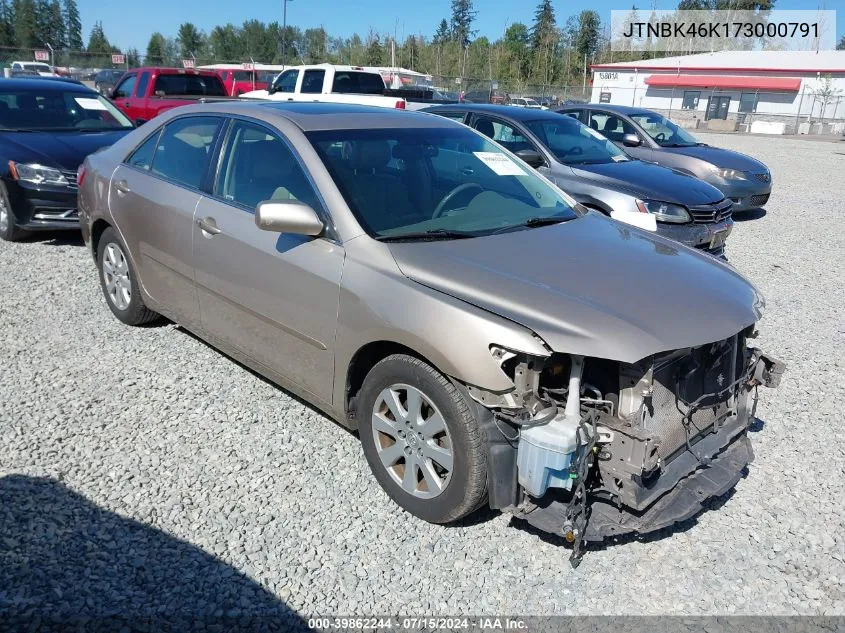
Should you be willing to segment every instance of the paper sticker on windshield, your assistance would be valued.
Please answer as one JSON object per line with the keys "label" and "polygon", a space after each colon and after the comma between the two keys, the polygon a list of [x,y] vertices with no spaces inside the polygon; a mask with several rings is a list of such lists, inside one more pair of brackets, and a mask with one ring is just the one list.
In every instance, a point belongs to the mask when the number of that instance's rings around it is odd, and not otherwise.
{"label": "paper sticker on windshield", "polygon": [[94,110],[107,111],[107,106],[96,98],[83,98],[77,97],[73,99],[78,103],[81,108],[88,110]]}
{"label": "paper sticker on windshield", "polygon": [[473,152],[474,155],[498,175],[505,176],[521,176],[526,173],[513,161],[506,155],[494,152]]}

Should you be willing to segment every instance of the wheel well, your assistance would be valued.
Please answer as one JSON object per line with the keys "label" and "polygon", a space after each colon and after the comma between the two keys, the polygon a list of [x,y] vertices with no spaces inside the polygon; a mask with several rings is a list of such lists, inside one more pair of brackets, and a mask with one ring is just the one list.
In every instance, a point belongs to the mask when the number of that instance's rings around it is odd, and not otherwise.
{"label": "wheel well", "polygon": [[91,246],[93,255],[96,260],[97,255],[99,240],[105,230],[111,226],[104,219],[97,219],[92,227],[91,234]]}
{"label": "wheel well", "polygon": [[350,420],[355,418],[355,399],[359,392],[368,373],[377,363],[393,354],[403,354],[417,358],[431,364],[428,360],[407,346],[391,341],[378,341],[369,343],[358,350],[352,358],[347,372],[345,406],[346,415]]}

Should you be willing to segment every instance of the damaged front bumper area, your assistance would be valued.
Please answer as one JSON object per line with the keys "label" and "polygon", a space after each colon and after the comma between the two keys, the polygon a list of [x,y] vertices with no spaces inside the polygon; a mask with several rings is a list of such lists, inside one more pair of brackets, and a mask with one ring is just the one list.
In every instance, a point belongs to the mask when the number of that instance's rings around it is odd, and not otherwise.
{"label": "damaged front bumper area", "polygon": [[541,361],[521,363],[511,359],[517,388],[506,404],[524,403],[523,411],[496,409],[487,433],[490,446],[490,506],[507,510],[537,528],[563,536],[575,543],[573,561],[579,557],[582,543],[633,533],[645,534],[691,518],[702,510],[707,499],[725,494],[738,482],[754,455],[746,432],[754,417],[758,386],[776,387],[785,368],[782,363],[745,344],[751,329],[712,344],[655,355],[633,364],[555,354]]}

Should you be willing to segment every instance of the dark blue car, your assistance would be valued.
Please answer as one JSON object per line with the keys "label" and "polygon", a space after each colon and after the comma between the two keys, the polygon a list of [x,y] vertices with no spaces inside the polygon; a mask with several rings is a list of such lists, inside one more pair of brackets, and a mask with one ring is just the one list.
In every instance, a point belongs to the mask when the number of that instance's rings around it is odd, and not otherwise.
{"label": "dark blue car", "polygon": [[13,241],[24,237],[32,230],[78,229],[77,198],[77,170],[87,155],[113,143],[133,128],[132,122],[107,100],[91,89],[76,83],[27,78],[0,80],[0,240]]}

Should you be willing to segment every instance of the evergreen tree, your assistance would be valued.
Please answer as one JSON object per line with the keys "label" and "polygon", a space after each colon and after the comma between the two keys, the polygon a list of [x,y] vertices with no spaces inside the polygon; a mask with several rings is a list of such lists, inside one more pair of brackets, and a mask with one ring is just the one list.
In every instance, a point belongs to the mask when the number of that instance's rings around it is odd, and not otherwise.
{"label": "evergreen tree", "polygon": [[111,47],[105,35],[101,22],[97,21],[92,28],[89,38],[87,49],[88,53],[98,53],[105,54],[111,52]]}
{"label": "evergreen tree", "polygon": [[199,57],[203,55],[205,47],[205,36],[193,23],[187,22],[179,26],[177,38],[180,48],[180,52],[182,59],[187,59],[193,57]]}
{"label": "evergreen tree", "polygon": [[145,64],[150,65],[163,65],[165,62],[165,46],[166,42],[164,36],[158,32],[154,32],[150,37],[147,47],[145,57]]}
{"label": "evergreen tree", "polygon": [[15,47],[17,44],[15,33],[15,19],[14,10],[9,0],[0,0],[0,46]]}
{"label": "evergreen tree", "polygon": [[554,72],[555,49],[559,38],[554,11],[550,0],[541,0],[535,12],[535,21],[530,32],[532,52],[536,74],[544,86],[551,81]]}
{"label": "evergreen tree", "polygon": [[366,57],[366,64],[370,66],[382,66],[384,62],[384,49],[382,45],[378,34],[371,34],[371,38],[367,48]]}
{"label": "evergreen tree", "polygon": [[45,41],[50,43],[54,49],[63,49],[67,47],[66,32],[65,24],[61,5],[59,0],[52,0],[47,7],[47,18],[45,21],[46,30],[45,34]]}
{"label": "evergreen tree", "polygon": [[36,8],[33,0],[14,0],[14,10],[15,20],[14,24],[15,36],[18,45],[23,48],[35,48],[40,44],[37,40],[37,25]]}
{"label": "evergreen tree", "polygon": [[585,55],[589,58],[593,57],[598,50],[601,31],[601,23],[599,14],[595,11],[591,10],[584,10],[579,14],[578,21],[578,31],[575,44],[575,48],[578,54],[579,58],[576,63],[577,68],[581,66]]}
{"label": "evergreen tree", "polygon": [[444,43],[450,39],[449,25],[446,19],[442,19],[434,36],[432,40],[432,44],[439,45]]}
{"label": "evergreen tree", "polygon": [[462,49],[466,49],[477,31],[472,29],[472,24],[477,14],[474,8],[472,0],[452,0],[451,36],[455,41],[459,43]]}
{"label": "evergreen tree", "polygon": [[136,68],[141,66],[140,54],[137,48],[132,47],[128,50],[126,55],[126,59],[127,65],[131,68]]}
{"label": "evergreen tree", "polygon": [[63,12],[64,28],[66,44],[69,49],[77,51],[83,49],[82,28],[79,11],[75,0],[64,0]]}

